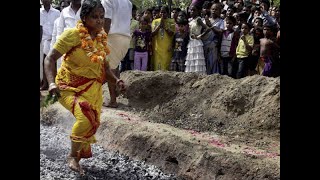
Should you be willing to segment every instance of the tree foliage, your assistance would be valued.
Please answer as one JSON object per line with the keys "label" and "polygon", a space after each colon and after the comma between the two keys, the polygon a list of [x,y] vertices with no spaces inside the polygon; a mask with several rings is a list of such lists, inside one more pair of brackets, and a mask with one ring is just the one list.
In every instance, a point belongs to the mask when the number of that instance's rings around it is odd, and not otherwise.
{"label": "tree foliage", "polygon": [[[139,8],[137,9],[142,10],[144,9],[153,7],[161,5],[169,5],[169,0],[131,0],[133,4],[134,4]],[[172,6],[170,7],[180,7],[182,9],[186,9],[186,7],[190,4],[191,0],[172,0]]]}
{"label": "tree foliage", "polygon": [[58,6],[61,0],[52,0],[52,5],[54,6]]}
{"label": "tree foliage", "polygon": [[280,5],[280,0],[274,0],[273,3],[274,1],[274,6],[279,7]]}

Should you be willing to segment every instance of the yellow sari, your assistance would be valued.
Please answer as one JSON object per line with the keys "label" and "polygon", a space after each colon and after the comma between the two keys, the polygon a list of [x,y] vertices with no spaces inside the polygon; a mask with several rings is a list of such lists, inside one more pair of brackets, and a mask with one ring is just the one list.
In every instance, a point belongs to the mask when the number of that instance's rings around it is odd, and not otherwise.
{"label": "yellow sari", "polygon": [[[151,60],[151,63],[153,67],[153,70],[169,70],[169,66],[171,62],[172,54],[172,49],[171,51],[173,40],[174,35],[170,36],[168,34],[164,29],[163,36],[161,35],[161,31],[160,29],[156,35],[152,37],[152,44],[153,52]],[[173,32],[175,32],[175,24],[174,19],[168,18],[166,18],[164,23],[166,28],[170,29]],[[161,18],[159,18],[152,21],[152,31],[160,24]]]}
{"label": "yellow sari", "polygon": [[[78,156],[82,158],[87,158],[92,157],[91,148],[91,143],[96,143],[95,134],[100,124],[100,114],[103,101],[102,94],[102,83],[105,77],[105,65],[106,61],[102,63],[98,62],[91,62],[85,51],[81,47],[81,41],[78,29],[74,28],[64,31],[61,35],[61,38],[58,39],[53,48],[65,55],[60,68],[55,79],[56,83],[60,90],[61,97],[59,98],[59,102],[75,116],[76,120],[75,125],[74,123],[70,137],[73,142],[80,142],[81,144],[80,150]],[[94,40],[94,47],[98,43]]]}

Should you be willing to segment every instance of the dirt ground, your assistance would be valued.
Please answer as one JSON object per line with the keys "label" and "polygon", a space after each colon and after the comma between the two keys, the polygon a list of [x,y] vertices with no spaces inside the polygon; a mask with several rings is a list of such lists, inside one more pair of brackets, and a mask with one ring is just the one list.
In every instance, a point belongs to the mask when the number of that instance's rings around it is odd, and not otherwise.
{"label": "dirt ground", "polygon": [[[128,71],[121,73],[121,78],[126,82],[128,89],[126,93],[118,97],[119,107],[116,109],[103,107],[100,126],[97,133],[98,139],[104,147],[116,150],[129,156],[158,166],[168,173],[174,173],[183,179],[201,180],[264,179],[280,179],[280,78],[271,78],[255,75],[236,80],[223,75],[200,75],[193,73],[164,72],[160,71],[153,72]],[[51,117],[55,114],[64,115],[65,113],[56,113],[62,110],[46,111],[47,117]],[[108,87],[104,85],[104,97],[108,99]]]}
{"label": "dirt ground", "polygon": [[[193,135],[185,142],[191,142],[191,138],[200,137],[207,140],[210,144],[223,149],[232,155],[228,156],[227,162],[232,163],[242,161],[241,166],[250,166],[250,172],[254,166],[257,169],[262,169],[270,167],[259,175],[255,174],[253,179],[276,179],[280,178],[279,170],[280,166],[280,78],[270,78],[257,75],[248,77],[241,79],[235,79],[217,74],[208,76],[194,73],[164,72],[160,71],[154,72],[128,71],[121,74],[121,78],[125,81],[128,87],[127,93],[118,98],[120,105],[118,109],[137,114],[144,120],[153,123],[167,124],[181,130],[187,131]],[[225,176],[226,179],[250,179],[251,175],[245,178],[241,173],[236,176]],[[170,138],[170,144],[174,146],[182,142],[180,138]],[[239,168],[237,173],[234,169],[234,164],[229,166],[229,173],[237,174],[244,169]],[[252,155],[248,161],[247,156],[242,157],[233,155],[236,153],[241,152],[246,155]],[[256,165],[250,164],[252,159],[256,159],[258,157],[264,157],[259,160],[254,160]],[[187,146],[183,151],[188,151],[193,148]],[[104,96],[109,96],[105,85],[105,91]],[[200,177],[190,176],[194,179],[200,179]],[[201,171],[196,174],[206,174]],[[141,139],[146,142],[146,137]],[[168,148],[173,150],[178,148]],[[215,165],[221,164],[221,161]],[[183,139],[188,136],[184,135]],[[141,147],[140,151],[144,151]]]}
{"label": "dirt ground", "polygon": [[[165,72],[149,72],[132,71],[122,73],[121,77],[127,82],[128,90],[124,96],[119,98],[119,103],[128,104],[127,108],[144,116],[149,120],[153,122],[168,124],[178,128],[194,130],[200,132],[212,131],[219,134],[232,137],[237,135],[243,137],[245,141],[260,140],[258,139],[268,138],[279,141],[280,135],[280,78],[269,78],[257,75],[244,78],[239,80],[216,74],[208,76],[191,73]],[[106,97],[109,94],[105,93]]]}

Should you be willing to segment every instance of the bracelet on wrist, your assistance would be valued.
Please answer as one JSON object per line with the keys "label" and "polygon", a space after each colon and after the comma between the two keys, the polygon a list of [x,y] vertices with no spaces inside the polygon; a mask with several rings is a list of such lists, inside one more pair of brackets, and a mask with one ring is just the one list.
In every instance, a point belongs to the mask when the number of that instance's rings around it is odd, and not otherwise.
{"label": "bracelet on wrist", "polygon": [[49,87],[56,86],[58,86],[54,83],[50,83],[49,86]]}

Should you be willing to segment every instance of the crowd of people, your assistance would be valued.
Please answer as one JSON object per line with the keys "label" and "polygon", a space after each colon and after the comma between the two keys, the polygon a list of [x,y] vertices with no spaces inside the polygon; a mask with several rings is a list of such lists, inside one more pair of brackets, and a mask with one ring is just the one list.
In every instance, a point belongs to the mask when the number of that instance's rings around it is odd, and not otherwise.
{"label": "crowd of people", "polygon": [[[81,173],[80,159],[92,157],[90,144],[96,142],[94,135],[100,123],[100,114],[102,105],[114,108],[118,106],[116,99],[120,91],[126,91],[125,83],[120,79],[120,72],[128,70],[153,71],[160,70],[166,71],[193,72],[210,75],[216,73],[229,76],[236,79],[255,74],[272,77],[280,76],[280,7],[275,6],[268,0],[250,1],[236,0],[232,1],[208,0],[192,0],[186,8],[162,6],[139,9],[128,0],[61,0],[59,6],[53,8],[51,0],[41,0],[40,13],[40,90],[48,90],[51,95],[58,96],[61,104],[73,113],[76,119],[71,135],[71,151],[67,161],[70,168]],[[108,102],[103,97],[102,86],[104,82],[108,84],[110,98]]]}
{"label": "crowd of people", "polygon": [[127,70],[136,70],[149,71],[160,70],[190,72],[196,72],[209,75],[217,73],[229,76],[235,78],[242,78],[249,75],[259,74],[265,76],[276,77],[280,75],[280,7],[273,6],[269,0],[264,0],[251,2],[240,0],[231,1],[207,0],[193,0],[189,6],[184,10],[178,7],[173,7],[170,12],[167,6],[147,8],[133,11],[131,23],[132,45],[129,50],[127,56],[121,63],[121,72]]}

